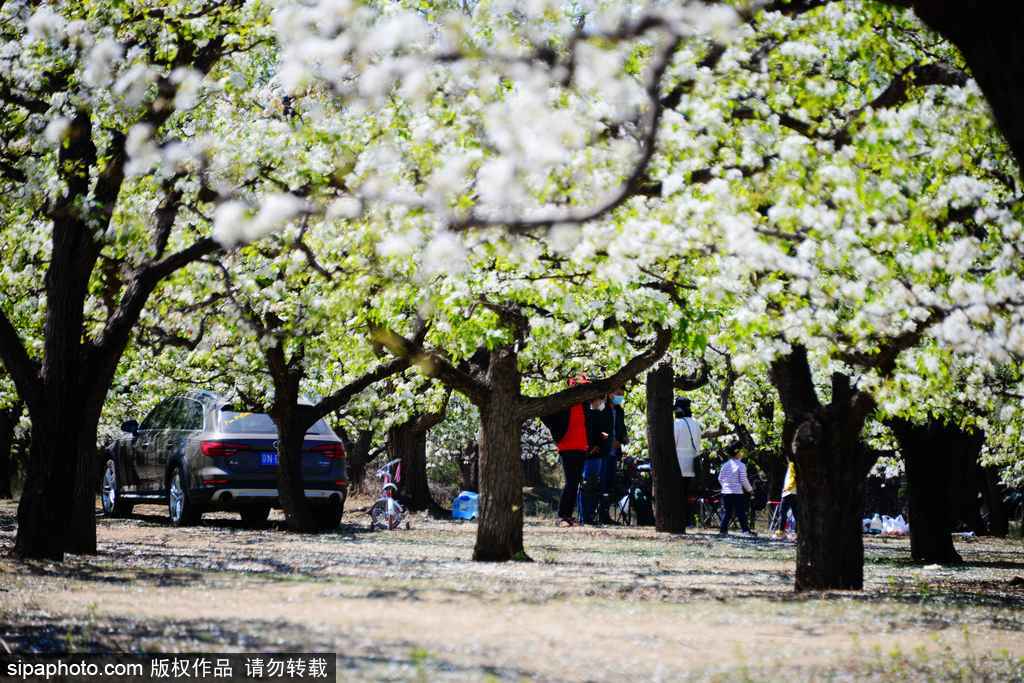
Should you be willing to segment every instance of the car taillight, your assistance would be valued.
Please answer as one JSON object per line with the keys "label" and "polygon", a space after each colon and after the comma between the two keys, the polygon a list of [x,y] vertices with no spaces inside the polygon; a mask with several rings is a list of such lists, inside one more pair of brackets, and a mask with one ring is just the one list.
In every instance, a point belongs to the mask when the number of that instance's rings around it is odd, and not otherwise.
{"label": "car taillight", "polygon": [[344,447],[342,443],[326,443],[311,447],[310,451],[323,455],[330,460],[337,460],[344,459],[346,455]]}
{"label": "car taillight", "polygon": [[247,445],[216,441],[201,441],[200,448],[204,456],[211,457],[226,457],[234,455],[240,451],[250,450]]}

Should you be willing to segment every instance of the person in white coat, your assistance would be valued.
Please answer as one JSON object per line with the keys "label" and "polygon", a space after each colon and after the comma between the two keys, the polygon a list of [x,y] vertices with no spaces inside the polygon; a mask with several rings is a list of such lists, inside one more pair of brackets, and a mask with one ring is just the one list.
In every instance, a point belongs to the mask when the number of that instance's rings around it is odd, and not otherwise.
{"label": "person in white coat", "polygon": [[683,483],[682,490],[685,518],[689,527],[692,518],[689,503],[690,490],[694,488],[692,483],[696,475],[695,462],[700,455],[701,437],[701,428],[699,423],[692,415],[690,400],[684,397],[678,397],[674,403],[674,438],[677,456]]}

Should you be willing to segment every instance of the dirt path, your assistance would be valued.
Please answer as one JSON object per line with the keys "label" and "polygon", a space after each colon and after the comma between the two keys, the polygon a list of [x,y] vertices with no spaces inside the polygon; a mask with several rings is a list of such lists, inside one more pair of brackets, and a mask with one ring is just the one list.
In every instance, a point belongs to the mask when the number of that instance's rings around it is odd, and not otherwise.
{"label": "dirt path", "polygon": [[[929,570],[909,565],[906,541],[882,540],[868,542],[867,589],[861,593],[797,596],[792,593],[793,546],[761,540],[720,540],[704,533],[671,538],[646,529],[556,529],[543,520],[530,520],[525,533],[533,563],[490,565],[469,562],[476,527],[417,517],[411,530],[368,533],[357,515],[336,534],[300,538],[275,529],[248,530],[229,515],[213,516],[194,529],[170,529],[158,508],[142,508],[132,520],[99,520],[100,556],[71,558],[63,564],[0,561],[0,637],[11,650],[337,650],[342,680],[479,680],[483,678],[585,681],[645,680],[826,679],[1024,679],[1024,589],[1012,581],[1024,573],[1024,550],[1020,543],[989,541],[960,545],[968,565],[954,570]],[[13,505],[0,503],[0,552],[13,546]]]}

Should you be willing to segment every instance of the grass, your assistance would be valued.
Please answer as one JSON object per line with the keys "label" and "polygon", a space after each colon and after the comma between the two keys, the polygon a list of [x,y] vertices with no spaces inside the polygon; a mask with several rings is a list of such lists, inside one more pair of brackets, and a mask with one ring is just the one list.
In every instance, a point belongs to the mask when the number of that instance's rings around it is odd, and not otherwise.
{"label": "grass", "polygon": [[[415,516],[410,530],[368,533],[363,515],[349,515],[339,532],[308,538],[273,529],[246,530],[231,515],[213,515],[197,528],[174,529],[166,525],[159,510],[140,508],[142,514],[126,520],[99,519],[100,556],[70,558],[61,564],[0,559],[0,649],[60,651],[335,651],[342,680],[482,680],[849,681],[872,680],[1024,681],[1024,590],[1011,582],[1024,574],[1024,547],[1018,540],[976,540],[957,544],[967,563],[955,569],[929,570],[910,564],[906,539],[866,539],[865,591],[793,594],[794,545],[765,540],[720,540],[711,534],[663,535],[646,528],[556,529],[550,520],[530,516],[525,527],[526,552],[535,562],[471,563],[475,526]],[[0,531],[0,554],[13,545],[13,531]],[[14,505],[0,502],[0,517],[13,517]]]}

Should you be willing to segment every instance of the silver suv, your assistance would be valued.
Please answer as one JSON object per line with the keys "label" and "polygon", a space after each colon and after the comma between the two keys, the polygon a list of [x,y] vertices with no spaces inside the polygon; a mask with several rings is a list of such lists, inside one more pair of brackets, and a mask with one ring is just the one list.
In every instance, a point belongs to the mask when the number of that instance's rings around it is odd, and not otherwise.
{"label": "silver suv", "polygon": [[[269,415],[244,411],[213,392],[195,391],[161,401],[140,424],[130,419],[121,426],[126,435],[106,447],[101,493],[104,512],[113,516],[128,516],[136,503],[167,502],[171,522],[176,526],[196,524],[208,510],[237,510],[246,524],[264,524],[272,507],[280,507],[277,486],[278,455],[276,426]],[[322,528],[333,528],[339,525],[347,493],[346,454],[342,442],[322,419],[306,433],[302,455],[305,494],[312,502]]]}

